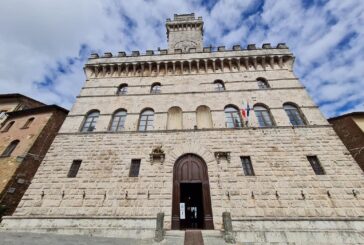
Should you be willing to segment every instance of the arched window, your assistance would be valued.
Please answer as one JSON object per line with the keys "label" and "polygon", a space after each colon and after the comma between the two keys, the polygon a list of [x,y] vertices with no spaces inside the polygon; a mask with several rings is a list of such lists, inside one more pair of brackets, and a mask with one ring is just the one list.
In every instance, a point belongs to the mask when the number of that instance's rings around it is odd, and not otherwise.
{"label": "arched window", "polygon": [[149,91],[153,94],[159,94],[161,91],[161,84],[159,83],[153,83],[151,87],[151,91]]}
{"label": "arched window", "polygon": [[167,125],[167,129],[182,129],[183,125],[183,121],[182,110],[180,107],[171,107],[168,111]]}
{"label": "arched window", "polygon": [[145,109],[140,115],[138,130],[140,131],[144,131],[153,130],[154,112],[152,109]]}
{"label": "arched window", "polygon": [[282,105],[289,119],[291,124],[294,126],[299,126],[306,125],[303,115],[300,111],[297,106],[291,103],[286,103]]}
{"label": "arched window", "polygon": [[11,142],[2,154],[1,157],[7,157],[11,156],[12,153],[18,144],[19,142],[19,140],[15,140]]}
{"label": "arched window", "polygon": [[6,125],[2,131],[2,132],[6,132],[10,130],[10,129],[13,125],[15,122],[16,121],[12,121],[10,122]]}
{"label": "arched window", "polygon": [[88,113],[81,129],[81,132],[90,132],[94,131],[97,121],[98,118],[100,113],[98,110],[95,110]]}
{"label": "arched window", "polygon": [[24,129],[29,128],[29,127],[34,120],[34,117],[30,118],[29,118],[22,128]]}
{"label": "arched window", "polygon": [[268,81],[264,78],[258,77],[260,78],[255,79],[257,80],[257,82],[259,89],[265,89],[270,88]]}
{"label": "arched window", "polygon": [[211,113],[210,108],[204,105],[200,105],[196,110],[196,114],[197,126],[199,129],[204,128],[212,128],[213,126]]}
{"label": "arched window", "polygon": [[124,84],[126,83],[122,84],[121,84],[118,89],[117,91],[117,95],[123,95],[127,94],[128,90],[128,84]]}
{"label": "arched window", "polygon": [[269,127],[274,125],[274,123],[271,115],[269,109],[265,106],[261,105],[257,105],[255,106],[254,107],[254,111],[258,121],[259,125],[259,127]]}
{"label": "arched window", "polygon": [[117,131],[122,131],[124,129],[126,116],[127,116],[127,112],[125,110],[121,109],[115,112],[112,118],[112,119],[109,130],[112,131],[116,132]]}
{"label": "arched window", "polygon": [[224,112],[225,110],[226,126],[228,128],[239,128],[243,127],[241,116],[239,110],[234,106],[226,106]]}
{"label": "arched window", "polygon": [[221,80],[215,80],[214,83],[215,87],[215,91],[223,91],[225,90],[225,86],[223,81]]}

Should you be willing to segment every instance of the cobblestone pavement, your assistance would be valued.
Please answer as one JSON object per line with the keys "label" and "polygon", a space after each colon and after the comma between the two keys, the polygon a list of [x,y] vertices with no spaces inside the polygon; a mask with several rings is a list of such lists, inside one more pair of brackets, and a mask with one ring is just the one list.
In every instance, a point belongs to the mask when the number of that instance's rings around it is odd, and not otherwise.
{"label": "cobblestone pavement", "polygon": [[153,241],[137,241],[133,239],[115,238],[110,238],[96,237],[76,235],[64,235],[45,233],[47,234],[35,233],[24,233],[4,232],[0,232],[0,245],[75,245],[73,244],[82,245],[102,245],[107,244],[114,245],[140,245],[153,244]]}

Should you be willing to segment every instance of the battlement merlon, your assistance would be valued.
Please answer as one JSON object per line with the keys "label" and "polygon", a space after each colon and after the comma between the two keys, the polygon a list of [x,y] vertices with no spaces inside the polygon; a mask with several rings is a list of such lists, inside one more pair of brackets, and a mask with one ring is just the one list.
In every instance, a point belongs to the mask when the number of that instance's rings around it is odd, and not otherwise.
{"label": "battlement merlon", "polygon": [[293,58],[295,57],[285,43],[279,43],[275,48],[269,43],[264,43],[261,48],[258,47],[254,44],[248,44],[246,48],[241,47],[241,45],[235,45],[230,49],[225,48],[225,46],[214,47],[210,46],[204,47],[202,51],[198,53],[194,48],[189,49],[187,53],[183,53],[177,50],[171,53],[167,49],[147,50],[145,52],[137,51],[133,51],[129,54],[124,51],[120,51],[116,56],[109,52],[105,52],[103,56],[96,53],[92,53],[85,65],[116,63],[148,62],[157,61],[175,61],[201,59],[207,59],[211,58],[215,59],[222,58],[230,58],[259,57],[266,56],[267,58],[277,56],[289,56]]}

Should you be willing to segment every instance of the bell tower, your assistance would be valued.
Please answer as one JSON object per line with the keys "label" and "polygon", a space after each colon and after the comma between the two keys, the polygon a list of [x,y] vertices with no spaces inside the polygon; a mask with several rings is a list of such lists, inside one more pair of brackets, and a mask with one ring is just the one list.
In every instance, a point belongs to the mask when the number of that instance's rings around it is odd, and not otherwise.
{"label": "bell tower", "polygon": [[202,51],[203,45],[203,24],[202,17],[195,18],[195,13],[189,14],[183,14],[179,15],[175,14],[173,20],[167,18],[166,24],[168,45],[168,49],[169,53],[174,53],[176,49],[181,49],[183,53],[185,53],[194,48],[198,51]]}

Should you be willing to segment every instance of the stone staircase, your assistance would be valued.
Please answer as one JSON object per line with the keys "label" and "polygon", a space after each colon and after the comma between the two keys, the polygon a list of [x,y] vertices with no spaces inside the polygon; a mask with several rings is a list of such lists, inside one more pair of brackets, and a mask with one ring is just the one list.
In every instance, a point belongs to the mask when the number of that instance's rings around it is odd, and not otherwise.
{"label": "stone staircase", "polygon": [[[179,230],[166,230],[164,240],[160,243],[158,244],[173,245],[188,245],[186,244],[185,243],[185,231]],[[204,245],[226,245],[222,235],[222,232],[218,230],[201,230]],[[195,245],[201,245],[199,244],[192,244]]]}

